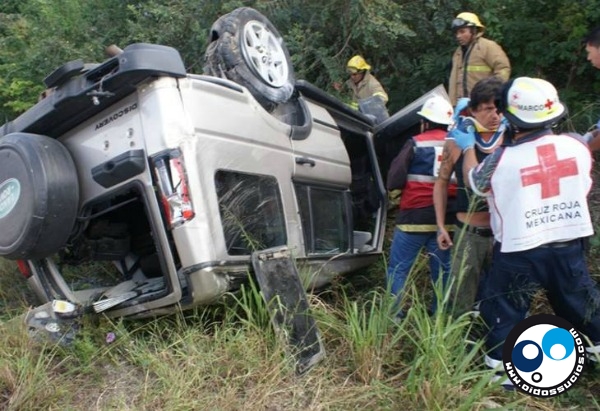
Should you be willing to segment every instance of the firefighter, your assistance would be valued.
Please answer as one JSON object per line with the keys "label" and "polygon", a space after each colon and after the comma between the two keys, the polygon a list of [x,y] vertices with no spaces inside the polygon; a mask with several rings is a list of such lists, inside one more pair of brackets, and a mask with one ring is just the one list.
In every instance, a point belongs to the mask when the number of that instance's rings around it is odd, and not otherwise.
{"label": "firefighter", "polygon": [[[357,110],[359,109],[359,101],[367,99],[370,97],[377,96],[382,100],[384,105],[388,103],[388,95],[381,84],[370,71],[371,67],[361,55],[355,55],[347,62],[347,70],[350,77],[345,83],[348,88],[352,91],[352,100],[351,107]],[[343,88],[340,83],[334,83],[334,88],[339,91]]]}
{"label": "firefighter", "polygon": [[[586,54],[587,52],[587,60],[590,61],[591,65],[597,69],[600,69],[600,25],[591,30],[584,39]],[[591,129],[591,130],[584,134],[584,138],[588,143],[590,150],[595,151],[600,150],[600,119]]]}
{"label": "firefighter", "polygon": [[503,49],[495,42],[483,37],[485,27],[480,21],[477,15],[468,12],[464,12],[457,15],[453,21],[451,27],[459,45],[453,55],[449,84],[449,95],[451,103],[455,105],[460,97],[469,97],[471,89],[478,81],[491,76],[496,76],[505,81],[510,77],[511,69],[509,60]]}

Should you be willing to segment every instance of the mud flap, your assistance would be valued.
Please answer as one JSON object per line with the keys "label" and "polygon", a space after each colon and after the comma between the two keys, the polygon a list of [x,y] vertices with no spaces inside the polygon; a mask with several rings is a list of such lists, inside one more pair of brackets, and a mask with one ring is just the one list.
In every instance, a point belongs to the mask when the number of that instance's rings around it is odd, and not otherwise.
{"label": "mud flap", "polygon": [[309,307],[305,291],[288,249],[283,246],[254,252],[252,258],[255,274],[263,296],[271,315],[271,320],[276,332],[284,337],[296,362],[296,374],[303,374],[325,357],[325,352],[315,320],[310,314]]}

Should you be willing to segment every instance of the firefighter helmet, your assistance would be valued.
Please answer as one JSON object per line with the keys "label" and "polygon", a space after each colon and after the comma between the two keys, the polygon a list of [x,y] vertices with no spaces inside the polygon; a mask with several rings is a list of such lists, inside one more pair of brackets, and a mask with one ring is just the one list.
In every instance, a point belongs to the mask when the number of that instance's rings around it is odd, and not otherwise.
{"label": "firefighter helmet", "polygon": [[546,127],[554,124],[567,114],[566,107],[560,102],[556,88],[549,82],[540,78],[518,77],[506,83],[503,89],[499,107],[502,112],[509,122],[521,129],[530,129]]}
{"label": "firefighter helmet", "polygon": [[350,72],[354,72],[370,70],[371,66],[367,63],[363,57],[359,55],[355,55],[349,60],[347,64],[347,68]]}
{"label": "firefighter helmet", "polygon": [[432,122],[439,124],[450,125],[453,123],[453,110],[452,106],[446,98],[438,95],[434,95],[426,100],[421,109],[417,114]]}
{"label": "firefighter helmet", "polygon": [[475,27],[478,29],[484,29],[485,27],[480,21],[477,15],[473,13],[467,12],[462,12],[456,16],[452,23],[451,27],[454,32],[460,28],[467,27]]}

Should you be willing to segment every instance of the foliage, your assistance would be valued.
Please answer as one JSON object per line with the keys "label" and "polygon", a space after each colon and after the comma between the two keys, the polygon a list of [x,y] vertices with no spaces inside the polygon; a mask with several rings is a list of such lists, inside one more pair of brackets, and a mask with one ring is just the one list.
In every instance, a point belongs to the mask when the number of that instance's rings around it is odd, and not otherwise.
{"label": "foliage", "polygon": [[19,276],[16,263],[13,261],[0,258],[0,321],[7,320],[11,318],[18,313],[22,311],[23,307],[26,306],[28,301],[36,301],[27,285]]}
{"label": "foliage", "polygon": [[402,327],[396,327],[392,320],[392,299],[388,298],[377,291],[372,291],[363,302],[353,299],[342,293],[343,308],[341,312],[340,333],[350,346],[352,354],[353,365],[356,370],[356,375],[358,379],[366,383],[370,383],[383,377],[385,365],[393,362],[394,351],[402,335]]}
{"label": "foliage", "polygon": [[[568,397],[543,401],[517,394],[509,394],[487,384],[490,372],[480,367],[481,345],[469,337],[471,326],[467,316],[451,323],[440,313],[428,317],[422,293],[411,287],[409,314],[399,327],[389,319],[389,300],[379,291],[350,293],[334,290],[326,296],[310,298],[329,357],[299,380],[285,358],[285,350],[274,342],[266,307],[253,284],[232,299],[236,305],[216,315],[208,310],[145,322],[84,324],[85,330],[73,347],[61,348],[32,342],[20,317],[32,300],[12,263],[0,259],[0,407],[4,409],[200,409],[209,404],[212,409],[325,409],[396,409],[445,409],[462,406],[478,409],[498,407],[540,409],[568,408],[576,395],[584,408],[593,404],[593,380]],[[345,78],[344,63],[357,52],[366,58],[390,94],[391,113],[447,79],[449,58],[456,46],[448,25],[460,10],[477,12],[486,26],[486,36],[500,42],[512,61],[513,75],[543,76],[555,84],[571,110],[567,127],[578,131],[600,118],[598,73],[586,60],[580,38],[600,19],[600,0],[582,0],[571,2],[506,0],[502,2],[491,0],[227,0],[220,2],[205,0],[102,0],[89,3],[77,0],[3,0],[0,4],[0,120],[13,119],[34,104],[44,88],[43,79],[63,63],[80,58],[85,62],[103,61],[104,48],[112,43],[122,47],[135,42],[159,43],[178,48],[190,72],[200,72],[209,29],[215,18],[240,6],[253,6],[268,16],[283,35],[290,50],[298,78],[304,78],[334,94],[331,82]],[[103,336],[113,331],[118,339],[109,346]],[[420,275],[418,267],[411,276]]]}
{"label": "foliage", "polygon": [[[440,310],[429,317],[426,307],[418,299],[409,311],[405,320],[409,325],[406,335],[405,350],[414,353],[405,383],[407,396],[412,396],[414,401],[420,404],[422,409],[473,409],[482,399],[490,395],[497,387],[490,383],[492,372],[482,365],[483,339],[470,339],[473,327],[482,327],[476,320],[472,322],[468,313],[455,320]],[[417,293],[417,288],[413,287],[412,294]],[[470,386],[470,390],[465,390],[464,386]]]}
{"label": "foliage", "polygon": [[[394,324],[389,316],[390,302],[378,287],[372,288],[379,278],[352,277],[320,296],[310,295],[310,305],[322,335],[327,357],[302,377],[296,376],[283,344],[274,339],[265,305],[258,302],[257,290],[247,289],[245,297],[230,301],[233,305],[208,307],[157,319],[115,322],[105,318],[84,324],[73,345],[64,346],[32,340],[27,334],[21,317],[16,313],[6,315],[3,311],[0,326],[0,408],[10,410],[33,409],[167,409],[178,410],[201,409],[281,409],[300,410],[397,409],[400,403],[404,409],[571,409],[575,403],[586,409],[597,403],[593,399],[593,376],[563,398],[542,400],[516,393],[508,393],[490,382],[491,372],[481,365],[481,343],[470,338],[471,323],[468,316],[452,322],[441,312],[429,317],[418,281],[410,285],[411,307],[401,325]],[[14,283],[23,282],[13,271],[2,273]],[[413,278],[428,279],[427,272],[415,272]],[[0,302],[13,297],[0,294]],[[256,311],[251,319],[245,315],[250,310]],[[114,332],[114,342],[105,337]]]}
{"label": "foliage", "polygon": [[[136,42],[160,43],[179,49],[190,72],[200,72],[209,28],[217,17],[240,6],[254,7],[268,16],[283,35],[291,52],[297,77],[306,79],[333,94],[338,94],[330,84],[345,78],[344,65],[353,54],[362,54],[373,67],[375,73],[390,94],[390,109],[392,113],[447,79],[450,58],[456,44],[449,30],[449,23],[458,12],[467,10],[478,13],[486,27],[486,36],[500,42],[511,60],[514,75],[542,76],[555,84],[573,113],[589,112],[592,119],[600,117],[600,108],[591,105],[600,89],[600,81],[594,68],[586,61],[581,39],[600,18],[600,0],[583,0],[575,2],[528,1],[512,0],[500,2],[489,0],[332,0],[327,2],[311,0],[231,0],[222,2],[185,0],[127,2],[119,0],[104,0],[96,2],[25,0],[20,2],[4,1],[0,6],[0,118],[12,119],[34,103],[44,87],[41,80],[63,63],[77,59],[92,62],[104,59],[103,49],[110,44],[124,46]],[[570,127],[580,130],[587,128],[587,116],[578,115]]]}
{"label": "foliage", "polygon": [[238,294],[232,294],[232,298],[236,303],[228,308],[229,315],[234,319],[243,323],[246,327],[255,329],[259,331],[267,328],[270,323],[270,318],[267,304],[264,300],[260,292],[259,287],[255,280],[251,278],[248,285],[243,284]]}

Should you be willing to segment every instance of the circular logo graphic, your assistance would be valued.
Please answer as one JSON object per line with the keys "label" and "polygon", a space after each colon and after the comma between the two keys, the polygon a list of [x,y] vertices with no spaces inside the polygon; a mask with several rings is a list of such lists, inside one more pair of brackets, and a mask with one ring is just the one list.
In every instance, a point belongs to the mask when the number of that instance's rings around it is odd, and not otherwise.
{"label": "circular logo graphic", "polygon": [[10,178],[0,184],[0,219],[6,217],[14,208],[19,200],[21,188],[20,184],[18,180],[14,178]]}
{"label": "circular logo graphic", "polygon": [[503,359],[504,367],[508,377],[518,389],[533,396],[540,397],[550,397],[558,395],[570,389],[580,377],[585,364],[585,350],[582,337],[569,322],[557,316],[546,314],[542,314],[528,317],[513,328],[505,341],[503,351]]}

